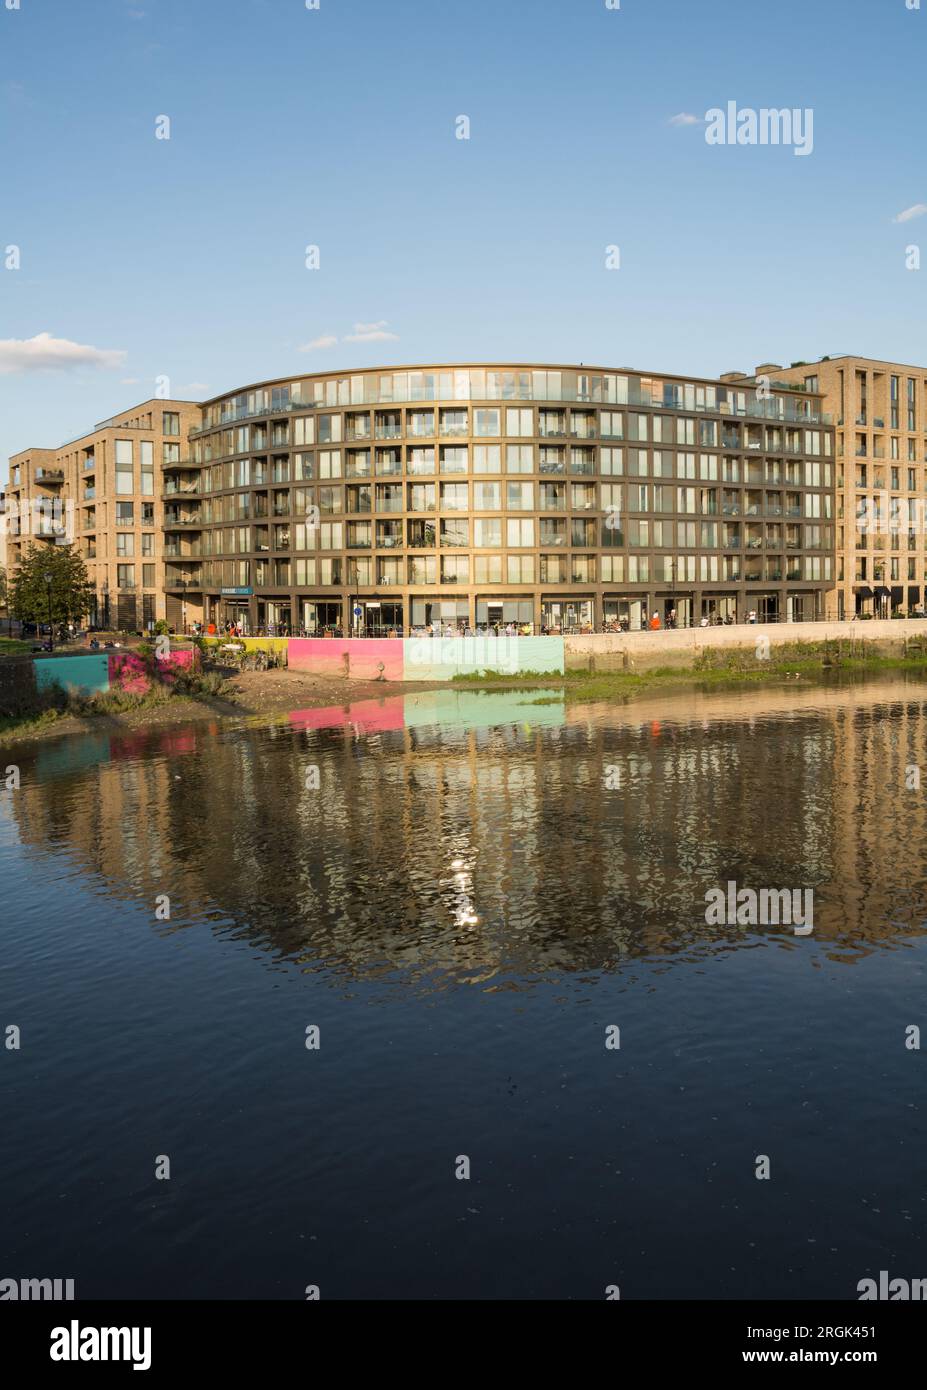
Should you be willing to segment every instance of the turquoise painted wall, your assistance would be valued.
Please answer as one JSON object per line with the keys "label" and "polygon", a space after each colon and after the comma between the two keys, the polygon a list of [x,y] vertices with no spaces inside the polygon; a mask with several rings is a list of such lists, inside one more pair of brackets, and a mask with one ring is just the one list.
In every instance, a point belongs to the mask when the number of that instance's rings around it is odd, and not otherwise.
{"label": "turquoise painted wall", "polygon": [[564,642],[562,637],[537,637],[478,635],[473,637],[411,637],[403,640],[404,658],[404,680],[409,681],[437,681],[450,680],[459,675],[478,675],[490,670],[512,676],[524,672],[539,672],[549,674],[564,674]]}
{"label": "turquoise painted wall", "polygon": [[37,658],[34,662],[36,685],[39,690],[47,689],[56,683],[66,690],[81,694],[92,694],[109,691],[109,657],[106,651],[87,655]]}

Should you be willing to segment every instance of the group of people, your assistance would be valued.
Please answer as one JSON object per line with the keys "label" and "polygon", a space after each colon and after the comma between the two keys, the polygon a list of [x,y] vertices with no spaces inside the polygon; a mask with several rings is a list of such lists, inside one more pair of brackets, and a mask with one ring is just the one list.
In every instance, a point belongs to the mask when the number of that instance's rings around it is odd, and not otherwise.
{"label": "group of people", "polygon": [[[654,611],[649,617],[645,610],[642,614],[641,626],[643,630],[657,631],[663,628],[674,629],[678,627],[676,608],[668,610],[664,623],[658,612]],[[702,615],[699,624],[701,628],[736,625],[737,617],[729,613],[724,616],[717,612]],[[747,624],[755,624],[759,621],[756,610],[749,610],[745,620]],[[621,631],[628,631],[628,626],[626,620],[619,620]]]}

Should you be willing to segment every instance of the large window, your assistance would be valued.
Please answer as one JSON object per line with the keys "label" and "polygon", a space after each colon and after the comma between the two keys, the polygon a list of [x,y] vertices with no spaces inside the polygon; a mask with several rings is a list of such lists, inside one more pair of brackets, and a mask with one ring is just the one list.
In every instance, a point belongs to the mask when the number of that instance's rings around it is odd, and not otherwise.
{"label": "large window", "polygon": [[475,408],[474,413],[474,435],[478,437],[498,437],[500,433],[500,411],[496,408]]}
{"label": "large window", "polygon": [[117,440],[115,444],[116,489],[117,495],[131,495],[135,492],[133,468],[133,448],[131,440]]}
{"label": "large window", "polygon": [[475,445],[473,451],[473,472],[478,473],[501,473],[501,445]]}
{"label": "large window", "polygon": [[478,548],[499,548],[502,544],[502,518],[479,518],[474,521],[474,545]]}
{"label": "large window", "polygon": [[532,482],[516,482],[508,481],[506,487],[506,494],[507,510],[534,511],[534,488]]}
{"label": "large window", "polygon": [[440,503],[442,511],[454,511],[467,512],[469,505],[469,488],[467,483],[442,483],[440,490]]}
{"label": "large window", "polygon": [[508,518],[507,523],[507,545],[511,548],[533,547],[535,543],[535,528],[533,519],[516,519]]}
{"label": "large window", "polygon": [[532,445],[521,445],[507,444],[506,449],[506,471],[510,474],[516,474],[520,473],[529,474],[534,471],[534,451]]}

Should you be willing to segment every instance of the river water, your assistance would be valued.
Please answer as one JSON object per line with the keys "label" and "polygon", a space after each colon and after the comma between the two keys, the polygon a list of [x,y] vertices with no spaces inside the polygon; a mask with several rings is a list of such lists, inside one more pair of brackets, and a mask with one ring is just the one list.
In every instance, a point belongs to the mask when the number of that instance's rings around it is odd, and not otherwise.
{"label": "river water", "polygon": [[[611,1284],[626,1298],[848,1298],[867,1275],[926,1277],[925,1061],[910,1027],[926,1027],[925,685],[882,679],[857,684],[653,698],[623,707],[566,705],[556,693],[400,695],[276,720],[66,739],[4,751],[21,784],[0,794],[0,862],[3,890],[0,1029],[19,1028],[19,1046],[0,1050],[0,1277],[74,1277],[77,1297],[302,1298],[311,1284],[326,1298],[602,1298]],[[709,919],[705,895],[728,884],[813,893],[813,930]]]}

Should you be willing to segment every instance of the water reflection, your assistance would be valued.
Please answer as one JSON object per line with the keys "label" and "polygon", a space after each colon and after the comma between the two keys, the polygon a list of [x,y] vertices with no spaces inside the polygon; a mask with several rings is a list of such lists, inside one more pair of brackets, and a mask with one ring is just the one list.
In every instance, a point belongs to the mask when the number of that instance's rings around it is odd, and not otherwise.
{"label": "water reflection", "polygon": [[455,979],[490,989],[525,987],[577,971],[593,979],[649,956],[671,960],[759,945],[805,950],[786,930],[707,927],[704,920],[705,891],[729,880],[757,887],[812,887],[815,892],[815,943],[826,942],[833,958],[851,962],[922,933],[927,910],[924,792],[906,788],[906,768],[921,762],[925,728],[920,687],[884,681],[846,689],[757,691],[657,699],[625,708],[567,705],[553,692],[487,694],[450,691],[302,711],[261,727],[190,726],[178,730],[48,742],[21,759],[23,787],[8,804],[20,838],[37,854],[65,853],[116,896],[171,894],[173,919],[154,928],[166,936],[200,926],[251,940],[269,963],[343,978],[392,975],[427,989]]}

